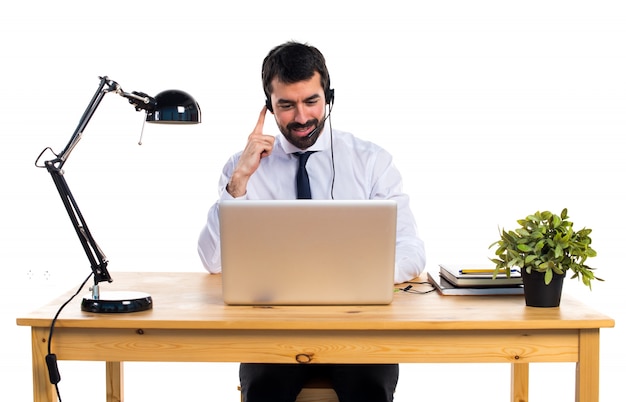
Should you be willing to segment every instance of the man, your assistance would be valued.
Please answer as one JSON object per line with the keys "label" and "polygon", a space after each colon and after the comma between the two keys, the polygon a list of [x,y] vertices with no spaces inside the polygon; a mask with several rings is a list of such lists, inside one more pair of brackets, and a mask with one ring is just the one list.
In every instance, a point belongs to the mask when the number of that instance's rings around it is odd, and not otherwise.
{"label": "man", "polygon": [[[389,153],[375,144],[361,140],[349,133],[331,129],[330,118],[334,97],[324,57],[315,47],[295,42],[287,42],[272,49],[262,63],[262,79],[266,102],[243,151],[231,157],[224,167],[220,181],[220,199],[292,199],[299,198],[295,179],[302,151],[313,151],[306,162],[310,185],[310,199],[391,199],[397,202],[398,210],[395,283],[401,283],[415,277],[424,270],[425,260],[423,243],[419,238],[407,195],[402,192],[402,181]],[[329,377],[341,402],[379,402],[392,401],[398,378],[398,365],[320,365],[240,364],[240,379],[244,402],[293,402],[309,377],[322,374]],[[205,268],[212,273],[221,272],[219,233],[219,200],[211,208],[199,238],[198,250]],[[262,134],[267,110],[272,114],[282,135],[274,136]]]}

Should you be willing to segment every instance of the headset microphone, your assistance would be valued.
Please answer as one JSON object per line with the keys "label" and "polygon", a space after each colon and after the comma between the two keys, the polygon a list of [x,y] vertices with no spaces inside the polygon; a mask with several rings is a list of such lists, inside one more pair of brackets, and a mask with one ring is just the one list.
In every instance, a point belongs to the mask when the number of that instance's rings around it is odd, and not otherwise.
{"label": "headset microphone", "polygon": [[317,126],[317,127],[310,132],[307,136],[309,138],[310,138],[317,133],[322,129],[325,122],[328,118],[330,115],[330,109],[329,112],[324,118]]}
{"label": "headset microphone", "polygon": [[326,102],[329,106],[328,112],[324,118],[318,125],[318,126],[307,135],[307,138],[311,138],[314,135],[321,130],[325,122],[330,116],[334,103],[334,89],[326,87],[328,88],[325,92]]}

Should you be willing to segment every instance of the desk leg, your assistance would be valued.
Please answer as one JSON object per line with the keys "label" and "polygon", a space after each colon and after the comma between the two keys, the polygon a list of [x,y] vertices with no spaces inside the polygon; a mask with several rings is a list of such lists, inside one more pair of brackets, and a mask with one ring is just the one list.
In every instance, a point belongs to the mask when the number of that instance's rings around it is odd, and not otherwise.
{"label": "desk leg", "polygon": [[48,353],[47,349],[49,330],[48,328],[34,327],[31,329],[33,384],[33,402],[54,402],[57,400],[56,389],[50,382],[47,367],[45,361],[45,357]]}
{"label": "desk leg", "polygon": [[124,400],[123,389],[123,362],[106,362],[106,402],[121,402]]}
{"label": "desk leg", "polygon": [[599,402],[599,329],[581,329],[579,333],[579,358],[576,367],[576,402]]}
{"label": "desk leg", "polygon": [[529,380],[529,363],[512,363],[511,366],[511,402],[528,402]]}

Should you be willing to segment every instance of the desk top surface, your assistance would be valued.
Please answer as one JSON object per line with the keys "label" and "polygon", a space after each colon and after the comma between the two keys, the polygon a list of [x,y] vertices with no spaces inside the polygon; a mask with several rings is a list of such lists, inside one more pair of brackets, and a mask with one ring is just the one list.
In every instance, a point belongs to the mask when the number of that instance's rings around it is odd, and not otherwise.
{"label": "desk top surface", "polygon": [[[221,295],[221,275],[213,275],[203,272],[180,272],[174,273],[152,272],[133,273],[121,272],[115,274],[113,284],[101,284],[101,289],[142,291],[151,294],[154,306],[151,310],[134,313],[100,314],[81,311],[80,304],[83,296],[79,295],[63,309],[57,322],[56,327],[95,328],[130,328],[256,330],[469,330],[502,329],[569,329],[614,327],[614,320],[564,293],[559,308],[526,308],[523,296],[442,296],[435,292],[424,294],[397,292],[391,305],[384,306],[274,306],[268,307],[228,306],[223,303]],[[37,310],[16,319],[19,326],[47,327],[59,308],[77,290],[73,289]]]}

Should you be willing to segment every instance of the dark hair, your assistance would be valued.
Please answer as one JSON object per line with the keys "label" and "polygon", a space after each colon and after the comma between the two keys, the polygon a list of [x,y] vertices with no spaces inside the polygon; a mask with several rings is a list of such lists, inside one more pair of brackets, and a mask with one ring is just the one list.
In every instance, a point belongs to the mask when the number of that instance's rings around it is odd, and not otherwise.
{"label": "dark hair", "polygon": [[272,81],[276,76],[280,82],[290,84],[310,79],[316,71],[320,74],[321,83],[326,98],[326,102],[329,102],[331,97],[330,86],[330,80],[324,57],[320,51],[316,48],[307,44],[289,41],[272,49],[264,59],[262,67],[262,78],[263,88],[267,99],[269,100],[272,90]]}

